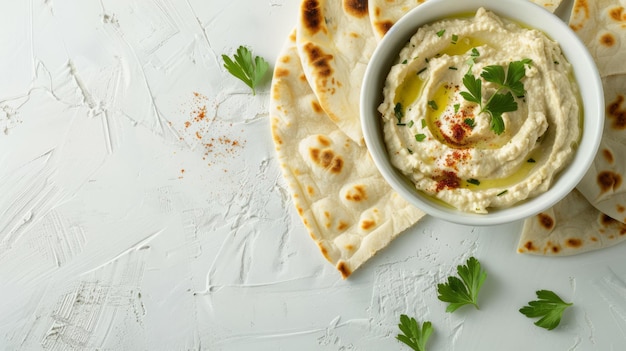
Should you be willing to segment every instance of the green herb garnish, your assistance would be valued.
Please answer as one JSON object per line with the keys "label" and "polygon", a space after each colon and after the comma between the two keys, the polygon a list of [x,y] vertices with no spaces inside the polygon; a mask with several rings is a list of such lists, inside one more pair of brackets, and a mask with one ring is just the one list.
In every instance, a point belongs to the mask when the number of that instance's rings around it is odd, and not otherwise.
{"label": "green herb garnish", "polygon": [[453,33],[451,43],[453,44],[457,44],[458,39],[458,35],[454,34]]}
{"label": "green herb garnish", "polygon": [[496,196],[501,196],[507,193],[509,191],[507,190],[503,190],[503,191],[497,194]]}
{"label": "green herb garnish", "polygon": [[460,108],[460,104],[455,104],[453,105],[454,109],[454,112],[455,114],[458,113],[458,112]]}
{"label": "green herb garnish", "polygon": [[529,163],[534,163],[537,161],[533,158],[530,158],[526,161]]}
{"label": "green herb garnish", "polygon": [[476,179],[472,178],[468,179],[467,178],[467,183],[475,185],[480,185],[480,181]]}
{"label": "green herb garnish", "polygon": [[472,118],[465,118],[464,120],[464,124],[465,124],[471,128],[474,128],[475,124],[475,120]]}
{"label": "green herb garnish", "polygon": [[450,276],[447,283],[438,284],[438,296],[439,300],[450,303],[445,312],[453,312],[462,306],[470,304],[475,306],[478,310],[478,305],[477,301],[479,291],[487,276],[486,272],[482,270],[479,261],[471,256],[467,261],[466,265],[461,265],[457,266],[457,271],[461,279],[455,276]]}
{"label": "green herb garnish", "polygon": [[421,124],[422,128],[426,128],[427,124],[426,120],[425,119],[421,119]]}
{"label": "green herb garnish", "polygon": [[449,66],[448,69],[453,70],[458,70],[458,68],[454,66]]}
{"label": "green herb garnish", "polygon": [[560,323],[563,313],[569,306],[573,305],[573,303],[564,302],[558,295],[551,291],[547,290],[540,290],[535,292],[539,300],[530,301],[527,306],[522,307],[519,312],[530,318],[542,317],[533,324],[549,330],[556,328]]}
{"label": "green herb garnish", "polygon": [[262,80],[269,68],[269,64],[261,57],[255,56],[253,61],[252,54],[249,49],[241,45],[237,50],[232,59],[226,55],[221,55],[224,62],[224,67],[234,76],[242,81],[252,89],[253,95],[256,95],[256,87]]}
{"label": "green herb garnish", "polygon": [[441,30],[436,33],[438,37],[442,37],[444,34],[446,30],[444,29]]}
{"label": "green herb garnish", "polygon": [[[496,92],[489,98],[485,104],[482,103],[482,80],[476,77],[469,71],[463,76],[463,84],[467,90],[460,93],[466,101],[477,103],[480,108],[480,113],[486,112],[491,116],[490,126],[491,130],[498,135],[504,132],[505,127],[502,114],[508,112],[516,111],[518,106],[513,96],[514,93],[517,97],[523,97],[525,93],[524,84],[520,81],[525,75],[525,65],[530,64],[532,60],[524,59],[525,60],[510,62],[506,75],[503,66],[493,65],[484,67],[481,76],[485,81],[493,83],[497,86]],[[510,90],[505,93],[501,93],[502,89]]]}
{"label": "green herb garnish", "polygon": [[428,67],[424,67],[418,71],[417,74],[418,75],[425,71],[427,68]]}
{"label": "green herb garnish", "polygon": [[402,105],[399,101],[395,106],[394,109],[394,114],[398,121],[398,123],[401,123],[401,121],[404,115]]}
{"label": "green herb garnish", "polygon": [[410,120],[408,124],[409,129],[410,128],[414,125],[414,121],[412,120]]}
{"label": "green herb garnish", "polygon": [[419,323],[412,317],[402,314],[400,317],[400,324],[397,325],[402,333],[397,335],[396,339],[405,344],[415,351],[426,351],[426,344],[434,329],[429,321],[424,322],[421,327]]}
{"label": "green herb garnish", "polygon": [[415,139],[417,142],[421,142],[425,140],[426,139],[426,135],[425,134],[419,133],[420,134],[415,134]]}
{"label": "green herb garnish", "polygon": [[433,110],[437,110],[438,108],[438,106],[434,100],[430,100],[429,102],[428,100],[428,104]]}

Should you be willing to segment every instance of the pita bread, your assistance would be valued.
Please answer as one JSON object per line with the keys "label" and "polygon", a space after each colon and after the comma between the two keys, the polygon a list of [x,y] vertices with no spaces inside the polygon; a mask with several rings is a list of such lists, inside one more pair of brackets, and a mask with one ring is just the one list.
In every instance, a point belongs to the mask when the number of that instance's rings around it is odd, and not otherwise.
{"label": "pita bread", "polygon": [[626,74],[626,32],[626,0],[575,0],[569,24],[585,44],[594,58],[602,76],[621,74]]}
{"label": "pita bread", "polygon": [[[397,21],[408,12],[422,3],[423,3],[427,0],[369,0],[368,6],[369,10],[371,25],[377,39],[380,40]],[[546,8],[549,12],[554,12],[563,0],[529,0]]]}
{"label": "pita bread", "polygon": [[354,141],[360,145],[364,144],[360,122],[359,105],[360,91],[365,69],[376,45],[369,20],[367,0],[302,0],[297,31],[297,47],[303,66],[305,75],[321,105],[333,122]]}
{"label": "pita bread", "polygon": [[603,134],[598,153],[591,167],[577,187],[589,202],[600,211],[626,224],[626,97],[626,75],[617,75],[603,78],[604,94],[606,107],[606,117]]}
{"label": "pita bread", "polygon": [[600,249],[611,246],[626,240],[626,184],[622,181],[626,175],[626,103],[626,75],[618,75],[603,78],[604,93],[607,112],[603,135],[597,156],[589,170],[573,192],[551,209],[525,221],[518,247],[518,252],[523,253],[551,255],[559,256],[576,254]]}
{"label": "pita bread", "polygon": [[525,221],[518,245],[518,253],[554,256],[567,256],[604,248],[620,243],[626,239],[626,224],[615,220],[593,207],[578,191],[574,190],[552,208],[544,212],[530,218]]}
{"label": "pita bread", "polygon": [[389,187],[376,168],[365,146],[360,145],[350,138],[328,118],[306,80],[296,46],[295,35],[292,33],[276,63],[272,83],[270,110],[272,134],[283,175],[288,182],[295,206],[310,234],[327,260],[334,264],[345,278],[391,241],[405,229],[422,217],[424,213],[407,203]]}

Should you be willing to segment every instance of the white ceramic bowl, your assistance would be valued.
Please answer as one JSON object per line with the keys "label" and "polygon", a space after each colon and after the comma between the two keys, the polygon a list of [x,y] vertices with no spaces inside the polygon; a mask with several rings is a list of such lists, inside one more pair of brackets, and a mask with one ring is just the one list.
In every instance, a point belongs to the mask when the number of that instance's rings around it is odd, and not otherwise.
{"label": "white ceramic bowl", "polygon": [[[429,0],[408,13],[389,30],[376,49],[368,65],[362,86],[360,103],[362,127],[366,144],[379,170],[392,188],[408,201],[428,214],[452,222],[469,225],[493,225],[516,221],[536,214],[550,207],[567,195],[580,181],[590,166],[596,154],[602,134],[604,117],[604,103],[602,85],[595,63],[585,47],[572,30],[556,16],[528,0]],[[480,7],[484,7],[500,16],[542,31],[559,43],[565,56],[572,65],[583,102],[584,122],[581,140],[571,163],[559,173],[548,191],[507,208],[492,209],[486,214],[479,214],[463,212],[434,201],[416,190],[413,186],[390,162],[384,141],[381,116],[377,109],[383,99],[382,91],[391,66],[402,48],[421,26],[448,17],[463,13],[474,12]]]}

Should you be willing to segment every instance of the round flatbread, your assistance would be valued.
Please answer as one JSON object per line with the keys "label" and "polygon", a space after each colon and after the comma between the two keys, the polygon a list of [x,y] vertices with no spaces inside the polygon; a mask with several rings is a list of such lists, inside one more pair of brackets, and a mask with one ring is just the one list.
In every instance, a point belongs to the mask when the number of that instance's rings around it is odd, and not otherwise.
{"label": "round flatbread", "polygon": [[626,75],[616,75],[602,78],[606,108],[606,115],[603,134],[598,153],[591,167],[577,187],[590,203],[600,211],[617,220],[626,223]]}
{"label": "round flatbread", "polygon": [[[419,5],[427,1],[425,0],[369,0],[368,5],[370,16],[371,25],[377,39],[380,40],[397,21],[408,12]],[[549,11],[554,12],[563,0],[529,0],[545,8]]]}
{"label": "round flatbread", "polygon": [[560,202],[548,210],[525,220],[517,249],[518,253],[553,256],[564,256],[577,254],[609,247],[626,240],[626,224],[615,220],[593,207],[578,191],[574,190]]}
{"label": "round flatbread", "polygon": [[307,82],[296,47],[295,34],[291,34],[276,63],[272,82],[270,107],[271,129],[279,163],[292,195],[295,206],[311,236],[323,254],[346,278],[355,270],[407,228],[424,216],[423,212],[410,205],[391,189],[375,166],[365,146],[359,145],[330,120]]}
{"label": "round flatbread", "polygon": [[297,30],[297,47],[305,74],[321,106],[333,122],[347,135],[358,144],[364,144],[360,122],[359,105],[361,85],[367,64],[376,46],[376,42],[370,25],[367,0],[302,0]]}
{"label": "round flatbread", "polygon": [[626,0],[575,0],[569,24],[585,44],[594,58],[601,76],[606,76],[620,74],[626,74],[626,32]]}

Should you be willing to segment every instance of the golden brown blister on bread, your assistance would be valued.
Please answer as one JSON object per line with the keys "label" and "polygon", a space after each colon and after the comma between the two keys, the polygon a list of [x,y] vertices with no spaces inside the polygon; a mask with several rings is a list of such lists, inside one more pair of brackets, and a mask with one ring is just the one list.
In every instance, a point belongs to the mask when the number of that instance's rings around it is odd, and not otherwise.
{"label": "golden brown blister on bread", "polygon": [[329,118],[311,89],[304,75],[293,34],[292,33],[276,63],[272,83],[270,107],[271,129],[279,163],[290,189],[295,207],[310,235],[324,257],[334,265],[343,278],[347,277],[377,252],[386,246],[399,234],[422,217],[423,213],[406,202],[388,186],[376,168],[365,146],[360,145],[350,138]]}
{"label": "golden brown blister on bread", "polygon": [[364,144],[360,122],[359,103],[361,85],[367,64],[377,44],[370,25],[367,0],[302,0],[299,15],[296,38],[299,55],[302,62],[304,73],[321,106],[333,122],[347,135],[358,144]]}

